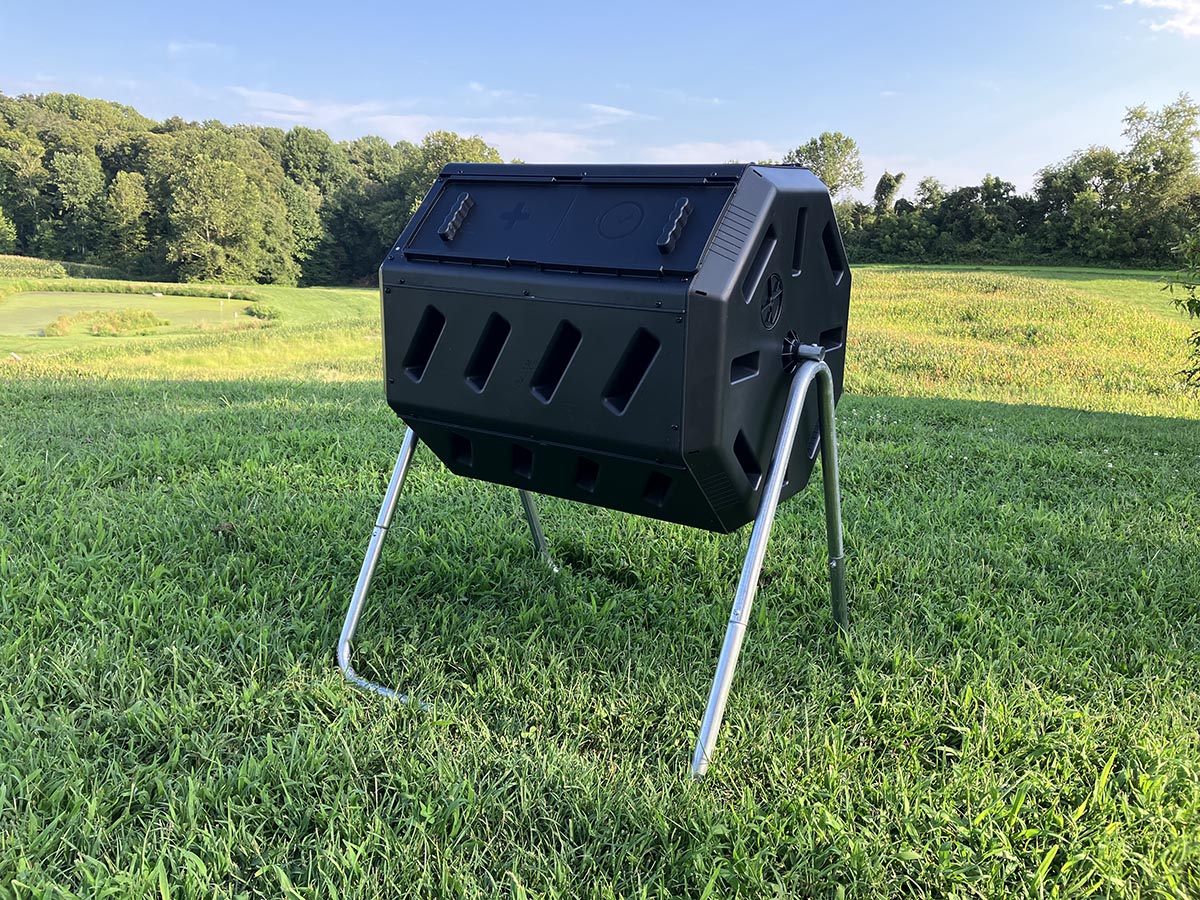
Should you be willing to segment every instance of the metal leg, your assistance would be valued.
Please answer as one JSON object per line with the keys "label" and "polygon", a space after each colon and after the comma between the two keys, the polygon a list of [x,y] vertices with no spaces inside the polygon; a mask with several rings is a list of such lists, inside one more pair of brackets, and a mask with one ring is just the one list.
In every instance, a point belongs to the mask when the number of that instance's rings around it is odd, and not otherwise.
{"label": "metal leg", "polygon": [[692,776],[699,779],[706,773],[713,753],[757,588],[758,581],[793,445],[810,385],[815,379],[820,382],[819,400],[822,443],[822,463],[826,503],[826,519],[829,538],[831,589],[835,621],[845,629],[848,624],[844,590],[843,555],[832,376],[825,362],[817,359],[802,363],[794,377],[758,513],[755,520],[711,691],[692,760]]}
{"label": "metal leg", "polygon": [[822,469],[829,564],[829,571],[833,618],[838,626],[846,633],[849,629],[848,607],[846,599],[839,466],[834,390],[832,376],[827,367],[818,376]]}
{"label": "metal leg", "polygon": [[[408,696],[359,676],[351,666],[351,645],[393,515],[418,443],[415,432],[408,428],[405,434],[353,593],[337,647],[338,663],[348,681],[363,689],[408,703]],[[532,495],[521,489],[519,493],[537,553],[553,572],[559,569],[553,562]]]}
{"label": "metal leg", "polygon": [[535,503],[534,497],[527,491],[519,489],[518,493],[528,522],[535,547],[539,555],[550,570],[556,574],[560,568],[555,564],[550,553]]}
{"label": "metal leg", "polygon": [[350,658],[351,645],[380,555],[384,541],[418,441],[414,431],[409,428],[405,434],[380,512],[377,519],[349,606],[343,628],[337,646],[338,663],[347,680],[363,689],[407,702],[409,697],[399,694],[394,690],[362,678],[353,669]]}

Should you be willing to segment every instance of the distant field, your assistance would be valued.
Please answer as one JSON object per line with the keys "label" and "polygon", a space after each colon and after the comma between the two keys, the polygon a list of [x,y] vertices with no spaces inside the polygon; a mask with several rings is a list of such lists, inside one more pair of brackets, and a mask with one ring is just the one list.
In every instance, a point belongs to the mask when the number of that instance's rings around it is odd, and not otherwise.
{"label": "distant field", "polygon": [[[157,350],[188,345],[188,341],[207,341],[213,331],[243,330],[263,323],[245,321],[245,309],[253,303],[263,303],[280,310],[283,316],[272,327],[287,332],[308,328],[339,329],[378,322],[378,291],[352,288],[308,289],[272,286],[173,285],[88,279],[22,280],[0,278],[0,355],[16,354],[24,357],[77,355],[84,364],[101,367],[110,356],[135,360],[150,354],[154,359],[142,359],[142,364],[154,365]],[[153,328],[151,334],[132,334],[97,342],[83,317],[63,336],[42,336],[45,328],[59,316],[75,316],[82,311],[116,312],[145,310],[171,324]],[[128,352],[136,344],[139,356],[129,357]]]}
{"label": "distant field", "polygon": [[[204,298],[144,295],[135,300],[126,294],[47,292],[28,292],[7,297],[0,305],[0,335],[42,336],[47,325],[62,317],[79,317],[80,313],[134,309],[148,311],[168,323],[156,329],[160,334],[194,330],[200,327],[232,327],[250,304],[244,301]],[[81,321],[80,332],[86,334],[86,326]]]}
{"label": "distant field", "polygon": [[[1200,888],[1200,400],[1176,379],[1191,324],[1171,307],[1153,274],[863,267],[855,270],[845,394],[839,408],[852,634],[845,640],[830,625],[819,489],[781,506],[716,757],[705,782],[692,784],[686,772],[748,535],[713,535],[548,499],[542,507],[547,534],[563,572],[551,577],[529,548],[514,491],[452,477],[423,450],[406,485],[355,650],[360,670],[431,703],[429,711],[364,696],[343,684],[332,651],[403,429],[384,404],[375,291],[235,287],[282,314],[253,331],[1,339],[0,392],[0,897],[456,897],[1197,898]],[[144,288],[106,281],[110,293]]]}
{"label": "distant field", "polygon": [[[900,270],[940,272],[996,272],[1011,275],[1018,275],[1060,283],[1099,297],[1131,302],[1155,312],[1169,312],[1169,295],[1162,289],[1172,273],[1149,270],[1116,270],[1080,267],[946,266],[897,266],[869,267],[873,270],[888,271]],[[1178,314],[1170,309],[1171,316]]]}

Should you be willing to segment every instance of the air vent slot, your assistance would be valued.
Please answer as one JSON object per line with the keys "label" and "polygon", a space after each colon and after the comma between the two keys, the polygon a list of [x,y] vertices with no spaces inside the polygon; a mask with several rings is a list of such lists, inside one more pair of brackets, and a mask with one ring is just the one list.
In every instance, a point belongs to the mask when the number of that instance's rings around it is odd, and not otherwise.
{"label": "air vent slot", "polygon": [[516,444],[512,444],[511,465],[513,473],[522,478],[532,478],[533,470],[533,451],[523,446]]}
{"label": "air vent slot", "polygon": [[822,241],[835,285],[839,285],[845,273],[845,266],[833,221],[827,223],[822,232]]}
{"label": "air vent slot", "polygon": [[431,358],[445,326],[446,321],[445,316],[432,306],[426,306],[413,338],[404,357],[403,364],[406,375],[415,382],[420,382]]}
{"label": "air vent slot", "polygon": [[665,504],[672,481],[670,477],[658,472],[652,472],[648,478],[641,498],[651,505],[661,509]]}
{"label": "air vent slot", "polygon": [[473,467],[473,448],[470,440],[461,435],[452,432],[449,434],[451,455],[460,465],[467,467]]}
{"label": "air vent slot", "polygon": [[760,243],[752,263],[742,284],[742,292],[745,303],[750,302],[764,273],[770,258],[777,244],[777,240],[774,225],[770,225]]}
{"label": "air vent slot", "polygon": [[598,463],[585,457],[578,457],[576,466],[575,479],[576,486],[583,491],[591,493],[595,491],[600,467]]}
{"label": "air vent slot", "polygon": [[743,431],[739,430],[734,443],[734,454],[747,479],[751,490],[757,490],[762,480],[762,471],[751,446]]}
{"label": "air vent slot", "polygon": [[603,393],[603,404],[616,415],[623,415],[630,402],[644,381],[649,370],[660,349],[660,341],[646,330],[639,328],[627,347],[617,367],[609,378]]}
{"label": "air vent slot", "polygon": [[535,397],[544,404],[549,404],[558,388],[579,346],[581,339],[581,332],[568,321],[562,320],[559,324],[534,374],[531,390]]}
{"label": "air vent slot", "polygon": [[792,276],[797,276],[801,274],[803,261],[803,254],[805,243],[808,212],[807,207],[801,207],[797,212],[796,230],[792,261]]}
{"label": "air vent slot", "polygon": [[730,384],[736,384],[756,376],[759,372],[759,350],[736,357],[731,361],[730,370]]}
{"label": "air vent slot", "polygon": [[842,326],[839,326],[820,333],[818,339],[818,343],[824,348],[827,353],[843,349],[844,345],[844,330]]}
{"label": "air vent slot", "polygon": [[493,312],[489,317],[469,362],[464,375],[469,386],[477,393],[482,393],[499,359],[501,353],[511,331],[511,327],[507,320]]}

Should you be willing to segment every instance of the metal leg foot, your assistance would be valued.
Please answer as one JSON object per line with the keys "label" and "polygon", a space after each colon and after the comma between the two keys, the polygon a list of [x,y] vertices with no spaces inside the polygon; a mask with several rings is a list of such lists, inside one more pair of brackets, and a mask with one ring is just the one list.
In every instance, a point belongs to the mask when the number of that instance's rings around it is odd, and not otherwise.
{"label": "metal leg foot", "polygon": [[[351,665],[351,646],[393,515],[418,443],[415,432],[408,428],[405,434],[353,593],[337,647],[338,664],[348,681],[365,690],[408,703],[409,697],[394,690],[366,679],[356,673]],[[551,556],[533,496],[521,489],[519,494],[535,547],[540,557],[553,572],[559,571]]]}
{"label": "metal leg foot", "polygon": [[830,575],[834,617],[841,628],[849,627],[845,598],[836,433],[834,419],[834,393],[831,373],[823,361],[813,360],[801,365],[793,380],[759,510],[755,520],[711,691],[693,755],[691,769],[693,778],[701,778],[708,769],[718,736],[732,680],[749,620],[760,574],[793,445],[810,385],[816,379],[820,384],[819,402],[822,440],[822,463],[825,492],[825,508],[830,558]]}

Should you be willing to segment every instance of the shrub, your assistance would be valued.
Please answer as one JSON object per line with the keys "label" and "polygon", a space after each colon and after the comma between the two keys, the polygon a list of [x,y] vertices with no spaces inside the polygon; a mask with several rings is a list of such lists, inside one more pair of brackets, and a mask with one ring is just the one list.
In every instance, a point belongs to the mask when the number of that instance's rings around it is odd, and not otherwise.
{"label": "shrub", "polygon": [[68,278],[66,270],[61,263],[29,257],[0,255],[0,278]]}
{"label": "shrub", "polygon": [[261,302],[255,302],[246,307],[245,314],[252,317],[263,320],[273,320],[281,317],[281,310],[276,306]]}
{"label": "shrub", "polygon": [[[1200,230],[1196,230],[1175,249],[1182,258],[1183,268],[1167,287],[1172,291],[1174,304],[1193,318],[1200,317]],[[1200,329],[1192,332],[1188,340],[1190,348],[1189,362],[1180,373],[1188,383],[1200,387]]]}
{"label": "shrub", "polygon": [[44,336],[55,337],[68,335],[76,325],[86,325],[89,332],[95,336],[118,336],[151,334],[156,329],[170,324],[169,320],[159,318],[152,311],[128,308],[127,309],[82,311],[74,315],[61,315],[43,329]]}

